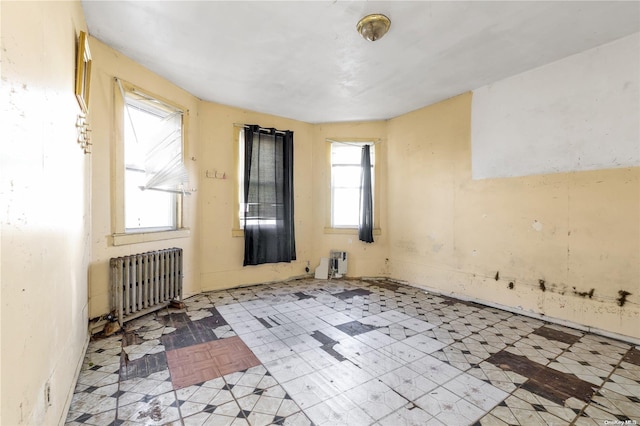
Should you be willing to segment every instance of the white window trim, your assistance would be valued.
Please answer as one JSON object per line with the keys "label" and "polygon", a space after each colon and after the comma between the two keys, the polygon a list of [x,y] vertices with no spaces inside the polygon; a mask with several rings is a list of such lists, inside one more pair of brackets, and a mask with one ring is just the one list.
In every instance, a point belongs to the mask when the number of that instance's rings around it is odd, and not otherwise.
{"label": "white window trim", "polygon": [[242,152],[241,145],[244,142],[240,140],[241,133],[244,127],[234,123],[233,130],[234,152],[235,176],[237,176],[234,194],[234,215],[232,233],[232,237],[244,237],[244,230],[241,226],[240,219],[240,206],[242,199],[240,193],[243,189],[242,174],[243,176],[243,165],[240,157]]}
{"label": "white window trim", "polygon": [[124,185],[125,173],[124,148],[125,100],[119,87],[120,83],[124,92],[137,92],[149,96],[184,112],[182,126],[183,158],[188,158],[186,151],[187,146],[186,139],[188,120],[188,110],[184,107],[120,79],[114,79],[114,140],[112,162],[112,195],[111,199],[112,211],[112,242],[114,246],[189,237],[191,229],[183,227],[183,195],[179,194],[176,197],[176,229],[163,229],[157,230],[143,229],[131,231],[127,231],[125,227],[125,196]]}
{"label": "white window trim", "polygon": [[334,227],[332,224],[332,211],[333,207],[332,186],[332,172],[331,149],[333,143],[357,144],[360,145],[369,144],[376,145],[375,161],[373,165],[374,179],[375,184],[373,189],[374,197],[374,224],[373,235],[381,235],[380,220],[380,203],[381,205],[380,190],[381,182],[380,177],[381,151],[378,144],[380,140],[373,138],[326,138],[326,159],[328,167],[328,171],[326,179],[326,189],[327,199],[325,213],[325,221],[324,234],[335,234],[358,235],[358,227],[344,227],[346,226]]}

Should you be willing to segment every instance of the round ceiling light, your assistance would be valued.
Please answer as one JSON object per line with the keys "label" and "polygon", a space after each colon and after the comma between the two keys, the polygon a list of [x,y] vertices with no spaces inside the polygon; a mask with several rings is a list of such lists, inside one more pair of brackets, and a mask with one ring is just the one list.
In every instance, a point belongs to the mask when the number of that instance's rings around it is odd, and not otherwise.
{"label": "round ceiling light", "polygon": [[375,41],[383,37],[389,29],[391,22],[389,18],[382,14],[371,14],[362,18],[357,25],[357,31],[366,39],[370,41]]}

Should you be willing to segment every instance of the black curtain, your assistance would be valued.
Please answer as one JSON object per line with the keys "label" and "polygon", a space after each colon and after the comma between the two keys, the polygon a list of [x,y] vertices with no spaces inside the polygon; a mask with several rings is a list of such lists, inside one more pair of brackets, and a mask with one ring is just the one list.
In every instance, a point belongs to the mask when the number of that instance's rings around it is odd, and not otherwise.
{"label": "black curtain", "polygon": [[293,132],[273,129],[263,129],[256,125],[245,126],[244,189],[244,228],[245,240],[244,265],[255,265],[267,263],[289,262],[296,260],[294,222],[293,179]]}
{"label": "black curtain", "polygon": [[361,160],[361,179],[360,202],[359,240],[369,243],[373,243],[373,198],[371,180],[371,170],[370,147],[369,145],[365,145],[362,149]]}

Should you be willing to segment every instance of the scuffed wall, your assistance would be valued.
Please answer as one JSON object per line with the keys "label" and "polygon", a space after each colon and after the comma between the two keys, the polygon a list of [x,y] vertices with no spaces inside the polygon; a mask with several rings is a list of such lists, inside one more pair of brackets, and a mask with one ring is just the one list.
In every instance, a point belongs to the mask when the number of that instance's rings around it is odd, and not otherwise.
{"label": "scuffed wall", "polygon": [[[628,168],[540,175],[514,178],[471,180],[471,115],[472,95],[468,93],[391,120],[388,126],[389,150],[389,174],[390,275],[418,286],[430,287],[442,292],[474,298],[638,338],[640,274],[640,168]],[[620,291],[629,292],[623,307],[619,304]],[[512,140],[513,145],[527,141]]]}
{"label": "scuffed wall", "polygon": [[1,96],[2,126],[0,166],[1,283],[1,318],[2,330],[1,353],[1,425],[50,425],[63,423],[88,340],[87,323],[87,267],[90,257],[90,156],[84,154],[77,143],[76,119],[80,110],[74,95],[76,47],[79,33],[86,28],[80,2],[3,2],[1,6]]}

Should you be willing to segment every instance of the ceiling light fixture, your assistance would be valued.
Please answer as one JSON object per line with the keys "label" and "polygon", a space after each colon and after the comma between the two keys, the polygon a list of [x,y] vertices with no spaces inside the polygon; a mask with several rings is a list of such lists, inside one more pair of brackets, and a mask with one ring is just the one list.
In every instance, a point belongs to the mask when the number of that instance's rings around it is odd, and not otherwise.
{"label": "ceiling light fixture", "polygon": [[366,40],[375,41],[383,37],[389,29],[391,22],[389,18],[382,14],[371,14],[362,18],[357,25],[357,30]]}

